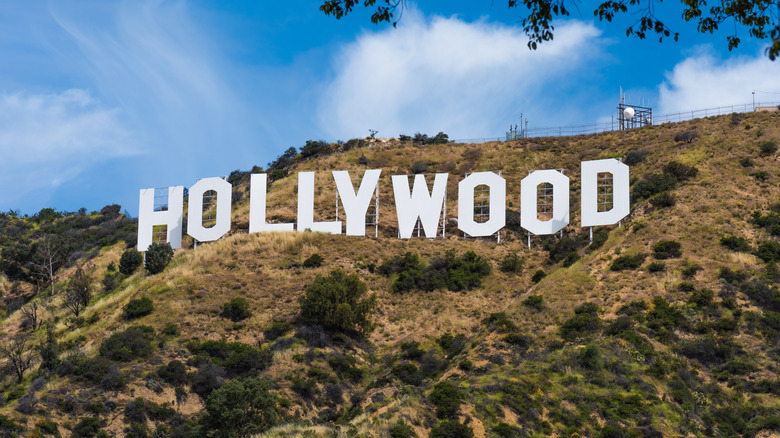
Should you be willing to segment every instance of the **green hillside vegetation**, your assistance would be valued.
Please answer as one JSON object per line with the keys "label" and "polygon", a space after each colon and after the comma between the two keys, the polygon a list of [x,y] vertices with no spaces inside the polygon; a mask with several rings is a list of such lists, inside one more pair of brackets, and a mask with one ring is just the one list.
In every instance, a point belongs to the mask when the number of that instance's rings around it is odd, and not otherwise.
{"label": "green hillside vegetation", "polygon": [[[233,230],[224,239],[192,248],[191,238],[169,260],[163,247],[145,261],[135,251],[135,224],[111,205],[98,212],[61,213],[47,208],[28,218],[14,212],[0,213],[0,260],[2,303],[0,429],[2,436],[263,437],[324,436],[420,437],[559,437],[764,436],[780,433],[780,239],[779,113],[751,113],[742,117],[722,116],[620,132],[478,144],[449,144],[445,135],[307,143],[301,150],[292,148],[264,169],[269,174],[268,215],[271,221],[295,222],[297,171],[316,171],[315,220],[335,220],[336,190],[329,171],[381,168],[379,236],[362,238],[306,232],[248,234],[249,172],[235,171],[228,178],[234,186]],[[457,182],[469,171],[500,171],[507,180],[507,223],[500,240],[465,238],[449,220],[446,239],[397,239],[390,175],[449,171],[447,217],[457,217]],[[593,243],[579,225],[579,161],[621,156],[631,167],[632,212],[619,226],[596,228]],[[560,236],[528,238],[519,226],[520,180],[535,169],[563,169],[571,179],[571,223]]]}

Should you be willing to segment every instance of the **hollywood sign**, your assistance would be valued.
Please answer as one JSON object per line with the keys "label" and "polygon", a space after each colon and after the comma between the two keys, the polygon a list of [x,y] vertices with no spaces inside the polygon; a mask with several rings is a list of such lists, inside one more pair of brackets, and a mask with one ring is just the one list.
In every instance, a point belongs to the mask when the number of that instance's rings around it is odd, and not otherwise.
{"label": "hollywood sign", "polygon": [[[581,227],[590,227],[616,224],[629,213],[629,167],[616,159],[581,161]],[[556,170],[536,170],[521,180],[521,227],[535,235],[548,235],[556,233],[569,224],[569,177]],[[458,228],[469,236],[482,237],[494,235],[505,226],[506,208],[506,180],[494,172],[476,172],[465,177],[458,183]],[[424,175],[416,175],[410,190],[408,175],[392,175],[392,183],[400,238],[411,238],[418,219],[427,238],[437,237],[439,222],[444,212],[448,173],[437,173],[430,191]],[[314,221],[315,172],[298,172],[297,223],[266,223],[267,174],[252,174],[250,182],[250,207],[249,232],[276,232],[309,230],[342,235],[342,221]],[[138,250],[145,251],[153,241],[153,227],[166,225],[166,240],[174,248],[180,248],[183,230],[184,187],[168,187],[167,209],[155,212],[155,189],[140,189],[138,233]],[[214,241],[225,235],[231,229],[232,185],[221,178],[208,178],[200,180],[189,189],[189,212],[197,212],[202,219],[204,194],[212,190],[216,197],[216,216],[214,225],[205,228],[202,220],[189,220],[187,234],[200,242]],[[339,198],[346,216],[346,236],[366,236],[366,215],[379,183],[381,169],[365,170],[356,193],[348,171],[332,171]],[[552,218],[545,221],[538,218],[537,187],[542,184],[552,185]],[[474,217],[474,196],[477,186],[485,186],[489,189],[488,221],[478,223]],[[605,211],[598,211],[598,181],[600,173],[608,182],[611,177],[612,207]]]}

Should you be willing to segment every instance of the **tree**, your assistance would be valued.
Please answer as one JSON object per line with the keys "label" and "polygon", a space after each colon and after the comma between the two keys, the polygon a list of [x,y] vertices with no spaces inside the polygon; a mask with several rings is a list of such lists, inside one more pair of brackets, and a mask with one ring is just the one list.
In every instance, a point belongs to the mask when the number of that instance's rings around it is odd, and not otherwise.
{"label": "tree", "polygon": [[305,294],[300,298],[301,316],[303,320],[316,323],[331,328],[344,331],[355,331],[365,333],[373,330],[373,325],[369,318],[376,305],[376,294],[372,295],[368,298],[363,298],[367,291],[367,287],[356,274],[347,275],[344,271],[334,269],[328,277],[317,276],[312,284],[307,286]]}
{"label": "tree", "polygon": [[39,268],[41,275],[49,281],[51,286],[51,294],[55,295],[56,272],[62,263],[63,245],[54,236],[46,235],[37,241],[37,262],[34,264]]}
{"label": "tree", "polygon": [[24,373],[31,367],[34,355],[28,343],[29,338],[25,335],[21,335],[15,337],[10,340],[0,344],[0,356],[8,361],[12,369],[16,375],[19,382],[23,380]]}
{"label": "tree", "polygon": [[174,251],[169,243],[165,243],[155,242],[149,246],[146,253],[145,268],[151,274],[156,274],[162,272],[169,263],[173,257]]}
{"label": "tree", "polygon": [[119,273],[126,275],[132,275],[135,270],[143,263],[143,257],[141,253],[134,248],[129,248],[124,251],[120,259],[119,266]]}
{"label": "tree", "polygon": [[91,298],[92,280],[86,272],[80,267],[77,270],[70,282],[65,299],[65,305],[77,318],[82,310],[88,305]]}
{"label": "tree", "polygon": [[23,319],[26,324],[30,326],[33,330],[37,329],[40,323],[39,316],[39,311],[40,309],[38,301],[32,301],[27,305],[21,308],[20,311]]}
{"label": "tree", "polygon": [[251,436],[263,432],[276,424],[278,416],[277,409],[277,396],[269,391],[271,385],[269,381],[259,378],[251,378],[247,379],[236,379],[229,381],[219,388],[213,391],[206,399],[206,413],[201,421],[207,430],[216,431],[216,436],[225,437]]}
{"label": "tree", "polygon": [[[687,22],[693,22],[698,32],[711,34],[723,25],[734,24],[734,32],[726,38],[729,50],[737,48],[741,41],[737,33],[739,25],[746,27],[751,37],[769,41],[767,56],[774,61],[780,53],[780,20],[777,11],[780,6],[780,0],[722,0],[708,5],[706,0],[679,0],[683,6],[681,18]],[[655,15],[656,3],[652,1],[644,2],[633,0],[602,0],[593,11],[593,15],[601,21],[610,22],[621,14],[637,15],[638,19],[626,29],[626,35],[642,39],[654,35],[659,37],[659,41],[670,37],[677,41],[680,33],[674,31]],[[534,50],[543,42],[552,40],[554,35],[553,19],[570,16],[569,7],[579,8],[577,3],[571,2],[568,6],[566,0],[506,0],[509,8],[521,7],[529,12],[520,21],[524,31],[529,38],[528,48]],[[370,20],[375,24],[386,22],[396,25],[395,14],[403,10],[404,0],[323,0],[319,8],[324,13],[339,19],[345,16],[362,3],[364,7],[375,8]]]}

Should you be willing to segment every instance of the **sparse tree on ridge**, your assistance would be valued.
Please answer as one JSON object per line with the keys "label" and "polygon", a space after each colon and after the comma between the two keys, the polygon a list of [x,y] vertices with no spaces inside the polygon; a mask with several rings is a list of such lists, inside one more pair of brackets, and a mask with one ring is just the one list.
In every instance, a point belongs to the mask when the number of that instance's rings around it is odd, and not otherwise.
{"label": "sparse tree on ridge", "polygon": [[65,303],[66,306],[77,318],[83,310],[88,304],[91,298],[92,280],[86,272],[82,268],[78,268],[70,282],[66,296]]}
{"label": "sparse tree on ridge", "polygon": [[23,381],[24,373],[31,367],[34,355],[32,349],[28,343],[28,335],[20,335],[0,344],[0,356],[8,361],[19,382]]}
{"label": "sparse tree on ridge", "polygon": [[[722,26],[734,24],[734,32],[726,37],[729,50],[738,47],[741,41],[738,35],[739,25],[744,26],[751,37],[769,41],[767,56],[774,61],[780,53],[780,0],[722,0],[708,5],[705,0],[682,0],[682,19],[695,25],[697,31],[703,33],[712,33]],[[665,38],[672,38],[677,41],[679,34],[655,15],[655,8],[661,5],[650,1],[646,3],[629,0],[604,0],[596,4],[593,15],[601,21],[611,21],[622,14],[638,15],[638,19],[626,29],[626,36],[634,36],[640,39],[655,35],[661,41]],[[528,48],[535,50],[541,42],[553,40],[554,33],[553,19],[570,16],[569,8],[579,9],[579,5],[561,0],[507,0],[508,7],[527,9],[527,15],[519,17],[524,31],[529,37]],[[400,16],[405,4],[404,0],[322,0],[319,10],[338,19],[348,14],[357,6],[362,5],[374,9],[371,19],[372,23],[391,22],[394,26],[397,24],[396,13]]]}

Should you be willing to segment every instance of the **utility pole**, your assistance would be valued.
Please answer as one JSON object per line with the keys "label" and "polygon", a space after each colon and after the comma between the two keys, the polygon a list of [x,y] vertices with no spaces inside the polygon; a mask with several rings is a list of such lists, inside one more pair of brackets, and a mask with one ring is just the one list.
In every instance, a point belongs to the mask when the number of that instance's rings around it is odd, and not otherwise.
{"label": "utility pole", "polygon": [[755,90],[752,91],[753,101],[753,110],[755,113],[756,108],[755,101]]}

